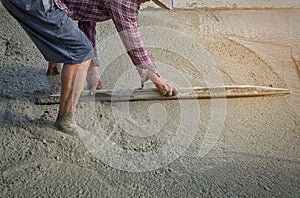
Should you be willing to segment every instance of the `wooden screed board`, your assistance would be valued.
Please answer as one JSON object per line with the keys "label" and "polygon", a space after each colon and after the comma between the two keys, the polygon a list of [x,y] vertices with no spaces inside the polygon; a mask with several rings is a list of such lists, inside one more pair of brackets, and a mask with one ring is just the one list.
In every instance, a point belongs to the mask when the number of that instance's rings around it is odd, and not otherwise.
{"label": "wooden screed board", "polygon": [[[168,97],[161,95],[156,88],[146,89],[124,90],[97,90],[94,96],[90,96],[89,91],[82,91],[81,99],[100,101],[112,102],[137,101],[162,100],[172,100],[203,99],[226,98],[252,97],[273,96],[282,96],[290,94],[289,89],[268,87],[243,85],[241,86],[232,86],[210,87],[200,87],[180,88],[178,93],[176,96]],[[59,103],[60,98],[60,94],[56,94],[45,97],[38,98],[37,103],[43,105],[51,104],[55,104]]]}

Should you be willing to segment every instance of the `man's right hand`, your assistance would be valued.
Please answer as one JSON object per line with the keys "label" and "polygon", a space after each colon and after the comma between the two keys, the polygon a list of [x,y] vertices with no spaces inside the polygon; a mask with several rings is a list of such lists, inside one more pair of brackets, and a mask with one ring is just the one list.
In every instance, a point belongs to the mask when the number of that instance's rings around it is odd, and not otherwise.
{"label": "man's right hand", "polygon": [[169,80],[161,76],[158,76],[153,72],[149,70],[148,73],[148,77],[155,85],[162,95],[167,96],[174,96],[178,94],[179,88],[177,84],[172,81]]}

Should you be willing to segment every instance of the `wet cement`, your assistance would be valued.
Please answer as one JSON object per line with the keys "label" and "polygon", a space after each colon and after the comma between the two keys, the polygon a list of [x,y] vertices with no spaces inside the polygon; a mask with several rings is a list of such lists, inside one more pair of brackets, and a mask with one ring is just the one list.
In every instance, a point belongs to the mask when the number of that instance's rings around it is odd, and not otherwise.
{"label": "wet cement", "polygon": [[[212,9],[219,8],[229,8],[234,9],[238,8],[247,9],[255,9],[276,8],[299,8],[300,6],[300,2],[297,0],[282,1],[280,0],[269,0],[265,1],[257,0],[232,0],[228,1],[212,0],[182,0],[178,1],[173,1],[174,3],[174,7],[177,8],[185,9],[202,8],[214,8]],[[150,7],[159,7],[156,5],[151,1],[144,4],[145,7],[149,6]]]}
{"label": "wet cement", "polygon": [[[292,94],[287,97],[276,97],[228,99],[225,106],[218,106],[220,112],[226,109],[224,124],[216,142],[210,142],[214,148],[204,157],[200,152],[211,122],[216,125],[223,123],[212,119],[213,102],[209,100],[194,101],[186,108],[190,113],[199,104],[200,113],[196,119],[190,116],[190,121],[199,123],[193,135],[193,123],[183,123],[185,134],[175,150],[180,152],[180,147],[184,147],[179,157],[155,170],[151,170],[149,166],[159,162],[154,160],[152,164],[128,164],[128,171],[131,167],[149,168],[149,171],[133,172],[127,171],[122,161],[117,164],[112,163],[111,153],[96,153],[91,150],[84,138],[72,137],[55,130],[54,126],[58,105],[40,106],[35,104],[36,98],[59,91],[59,77],[49,78],[45,76],[47,64],[21,28],[3,9],[0,13],[0,78],[1,84],[0,121],[1,125],[0,170],[0,197],[179,197],[297,197],[300,193],[300,140],[299,97],[300,83],[294,59],[299,61],[299,10],[288,9],[283,10],[177,10],[170,12],[155,10],[146,10],[141,13],[141,25],[144,39],[154,60],[163,74],[168,76],[181,85],[203,86],[211,84],[207,74],[212,78],[219,78],[208,73],[211,59],[215,62],[224,85],[240,85],[245,84],[289,88]],[[122,109],[118,104],[83,102],[79,103],[77,120],[80,125],[95,133],[100,126],[104,137],[122,148],[124,152],[115,158],[125,159],[127,152],[133,151],[146,156],[147,152],[155,152],[172,141],[181,131],[176,131],[180,124],[182,112],[181,104],[175,101],[159,102],[138,102],[129,104],[132,118],[138,125],[161,123],[156,117],[161,118],[163,126],[156,133],[145,135],[126,131],[124,123],[120,123],[113,111],[115,107]],[[139,87],[138,78],[127,55],[118,51],[118,42],[113,35],[117,32],[109,21],[98,25],[99,52],[104,66],[100,69],[106,89],[114,88],[119,79],[127,80],[130,87]],[[169,151],[157,158],[162,162],[173,152]],[[202,47],[208,51],[209,57],[198,51]],[[199,53],[199,62],[189,61]],[[140,156],[133,156],[132,161],[137,163]],[[163,48],[161,44],[166,45],[172,41],[170,48]],[[122,75],[129,70],[130,78],[126,78]],[[125,120],[125,124],[132,123],[132,120]],[[116,44],[107,46],[106,41]],[[178,76],[185,76],[186,81]],[[164,37],[170,33],[170,38]],[[190,141],[188,145],[181,144]]]}

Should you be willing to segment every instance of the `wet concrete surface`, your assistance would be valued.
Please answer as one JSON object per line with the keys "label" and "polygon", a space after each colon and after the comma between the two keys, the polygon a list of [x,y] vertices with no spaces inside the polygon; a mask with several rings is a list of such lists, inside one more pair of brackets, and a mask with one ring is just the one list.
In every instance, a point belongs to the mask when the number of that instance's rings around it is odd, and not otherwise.
{"label": "wet concrete surface", "polygon": [[[178,10],[174,12],[168,12],[156,10],[146,10],[141,13],[141,26],[144,38],[153,58],[162,73],[185,85],[181,74],[194,86],[203,86],[209,84],[205,64],[212,64],[208,61],[213,59],[220,73],[222,82],[227,85],[247,84],[288,88],[293,92],[287,97],[274,97],[231,99],[219,103],[208,100],[184,102],[138,102],[128,104],[132,118],[135,126],[140,126],[161,123],[156,117],[163,118],[162,127],[151,135],[140,134],[139,127],[132,129],[138,131],[128,131],[125,127],[133,121],[124,119],[125,125],[115,113],[127,108],[120,104],[81,102],[78,107],[77,120],[86,131],[92,131],[87,138],[82,133],[80,138],[66,135],[56,130],[53,126],[59,105],[40,106],[35,104],[36,98],[58,92],[60,87],[59,77],[49,78],[45,76],[47,64],[24,32],[5,11],[1,10],[0,25],[0,80],[1,84],[0,99],[1,146],[0,151],[0,197],[7,197],[297,197],[300,193],[300,144],[299,91],[300,85],[296,67],[291,57],[290,49],[294,49],[297,56],[299,47],[299,25],[295,16],[299,16],[299,10],[264,10],[254,11],[232,10]],[[106,89],[113,89],[124,74],[133,67],[126,54],[115,57],[116,50],[103,44],[116,33],[112,23],[109,21],[98,25],[98,39],[101,59],[106,67],[100,69]],[[189,55],[183,56],[181,51],[196,49],[187,54],[195,54],[198,44],[206,50],[210,57],[200,57],[203,62],[189,62]],[[167,28],[174,29],[171,40],[151,42],[155,34],[161,35],[168,34]],[[177,39],[177,43],[171,43],[177,51],[160,48],[160,43],[172,42]],[[137,73],[132,72],[132,81],[129,86],[138,87],[139,83]],[[202,155],[204,141],[213,147],[207,154]],[[214,120],[214,114],[225,110],[225,116]],[[182,34],[196,43],[183,43]],[[215,125],[223,125],[221,131],[212,131]],[[149,32],[148,26],[156,30],[162,28],[161,32]],[[205,141],[208,134],[213,134],[210,141]],[[274,17],[278,19],[274,25],[270,25]],[[200,113],[195,115],[193,109],[198,109]],[[199,71],[195,64],[203,65]],[[190,119],[182,119],[182,114]]]}

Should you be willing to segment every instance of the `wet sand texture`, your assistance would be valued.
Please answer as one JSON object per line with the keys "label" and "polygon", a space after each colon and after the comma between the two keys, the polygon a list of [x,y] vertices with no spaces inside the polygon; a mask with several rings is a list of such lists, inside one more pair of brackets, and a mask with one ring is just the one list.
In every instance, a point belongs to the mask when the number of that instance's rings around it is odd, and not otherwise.
{"label": "wet sand texture", "polygon": [[[59,77],[49,78],[45,76],[46,63],[19,25],[1,8],[0,13],[0,98],[0,197],[202,197],[297,197],[300,193],[300,126],[300,83],[295,61],[299,63],[300,46],[299,9],[275,10],[176,10],[172,12],[148,9],[141,12],[141,25],[144,39],[154,60],[162,73],[175,80],[181,75],[186,77],[178,79],[180,85],[206,86],[210,83],[218,83],[208,81],[209,64],[208,60],[214,60],[220,75],[223,85],[251,85],[286,88],[292,93],[286,97],[273,97],[228,99],[223,107],[220,101],[203,100],[180,103],[174,101],[129,103],[131,118],[120,123],[113,111],[116,108],[124,108],[118,104],[81,102],[78,107],[77,122],[91,132],[101,126],[105,142],[109,140],[124,151],[113,158],[111,153],[103,153],[108,147],[98,150],[99,155],[83,142],[94,134],[82,134],[81,139],[66,135],[54,129],[53,125],[59,105],[40,106],[35,104],[37,97],[45,96],[59,91]],[[134,69],[126,54],[114,55],[119,49],[113,45],[103,47],[99,46],[103,66],[101,70],[106,89],[114,89],[125,72]],[[222,128],[216,142],[210,142],[213,146],[209,153],[203,156],[203,144],[213,116],[212,111],[215,104],[217,113],[226,110]],[[146,160],[147,153],[154,153],[164,146],[169,144],[179,135],[183,135],[174,150],[167,150],[164,154],[148,163],[139,163],[138,159]],[[108,21],[97,26],[99,44],[104,43],[116,33],[112,23]],[[123,128],[138,125],[145,126],[155,123],[159,124],[158,132],[151,134],[153,128],[146,128],[147,136],[143,136],[136,131],[127,131]],[[195,42],[190,45],[174,36],[164,40],[157,39],[153,44],[153,35],[168,35],[168,27],[176,31],[175,36],[187,38]],[[187,59],[193,57],[198,45],[206,49],[210,57],[199,55],[200,62],[192,62]],[[186,115],[182,131],[177,131],[180,125],[182,112],[193,112],[198,105],[200,112],[196,117]],[[136,89],[139,85],[138,74],[132,70],[128,86]],[[159,47],[160,43],[169,43],[169,40],[176,51]],[[129,152],[137,152],[128,163],[121,163]],[[125,169],[142,170],[156,165],[161,168],[147,171],[131,172]],[[180,156],[170,163],[165,160],[179,152]],[[191,133],[196,121],[198,124],[195,133]],[[190,52],[185,57],[178,52]],[[220,120],[215,120],[213,124],[217,124]],[[188,142],[188,148],[183,146]],[[114,160],[120,160],[118,165]]]}

